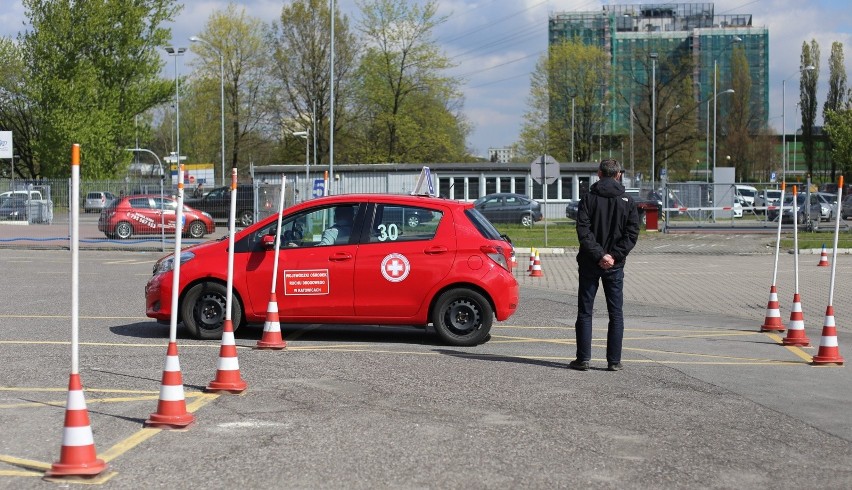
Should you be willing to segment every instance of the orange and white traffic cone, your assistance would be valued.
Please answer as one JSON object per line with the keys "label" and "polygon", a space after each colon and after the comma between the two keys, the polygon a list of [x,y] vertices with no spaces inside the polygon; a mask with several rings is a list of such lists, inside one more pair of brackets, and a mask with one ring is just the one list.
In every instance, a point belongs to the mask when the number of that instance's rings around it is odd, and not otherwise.
{"label": "orange and white traffic cone", "polygon": [[823,330],[817,355],[812,358],[812,365],[837,364],[844,365],[844,358],[840,356],[835,322],[833,306],[828,306],[826,312]]}
{"label": "orange and white traffic cone", "polygon": [[517,263],[516,254],[513,249],[511,253],[510,270],[512,270],[517,267]]}
{"label": "orange and white traffic cone", "polygon": [[283,340],[281,332],[278,309],[277,300],[274,292],[272,293],[268,304],[266,320],[264,326],[262,337],[257,343],[256,349],[280,350],[287,347],[287,343]]}
{"label": "orange and white traffic cone", "polygon": [[176,342],[169,342],[168,346],[165,366],[163,374],[157,410],[145,421],[144,426],[165,429],[184,429],[194,422],[195,416],[187,411],[182,378]]}
{"label": "orange and white traffic cone", "polygon": [[79,476],[86,477],[93,477],[108,469],[106,464],[102,459],[97,459],[89,417],[79,374],[71,374],[69,383],[60,460],[52,465],[50,469],[44,474],[48,478]]}
{"label": "orange and white traffic cone", "polygon": [[787,329],[787,334],[782,341],[782,345],[801,346],[810,346],[810,341],[805,332],[803,315],[800,297],[799,293],[795,293],[792,306],[790,318]]}
{"label": "orange and white traffic cone", "polygon": [[785,329],[782,323],[777,293],[776,286],[772,284],[770,291],[770,296],[767,307],[764,324],[761,327],[761,332],[772,331],[784,331]]}
{"label": "orange and white traffic cone", "polygon": [[217,368],[216,378],[209,383],[205,391],[220,393],[224,392],[237,394],[243,392],[247,388],[247,384],[241,377],[240,373],[236,347],[234,339],[233,325],[231,320],[227,319],[224,322],[224,326]]}
{"label": "orange and white traffic cone", "polygon": [[535,260],[536,256],[536,252],[534,248],[530,248],[530,252],[529,263],[528,272],[532,272],[533,270]]}
{"label": "orange and white traffic cone", "polygon": [[826,247],[823,243],[820,260],[817,265],[821,267],[827,267],[830,265],[828,260]]}
{"label": "orange and white traffic cone", "polygon": [[543,272],[539,255],[537,249],[534,258],[534,262],[533,267],[529,275],[531,277],[543,277]]}

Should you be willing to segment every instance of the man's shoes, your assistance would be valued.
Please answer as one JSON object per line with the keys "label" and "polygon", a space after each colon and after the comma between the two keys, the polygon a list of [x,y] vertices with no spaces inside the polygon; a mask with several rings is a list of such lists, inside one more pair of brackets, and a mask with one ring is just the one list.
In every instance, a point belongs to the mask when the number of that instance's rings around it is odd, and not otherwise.
{"label": "man's shoes", "polygon": [[610,371],[619,371],[623,369],[622,363],[618,362],[620,363],[612,363],[608,364],[607,370]]}
{"label": "man's shoes", "polygon": [[589,362],[587,361],[574,360],[569,363],[568,367],[575,370],[582,371],[588,371],[589,369]]}

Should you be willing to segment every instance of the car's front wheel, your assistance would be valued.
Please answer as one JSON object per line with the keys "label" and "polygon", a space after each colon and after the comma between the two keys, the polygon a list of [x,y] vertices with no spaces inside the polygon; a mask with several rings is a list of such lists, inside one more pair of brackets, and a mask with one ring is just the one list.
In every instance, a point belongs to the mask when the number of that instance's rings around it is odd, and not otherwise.
{"label": "car's front wheel", "polygon": [[521,216],[520,224],[526,227],[529,227],[533,225],[533,219],[531,215],[529,214],[525,214]]}
{"label": "car's front wheel", "polygon": [[194,221],[189,224],[188,233],[191,238],[198,239],[203,237],[206,231],[206,227],[203,222],[199,221]]}
{"label": "car's front wheel", "polygon": [[[181,317],[186,328],[193,337],[204,340],[221,338],[225,319],[226,301],[226,287],[220,283],[212,282],[205,282],[193,286],[186,294],[180,306]],[[233,328],[235,332],[240,325],[242,312],[239,301],[234,297],[232,303],[232,320]]]}
{"label": "car's front wheel", "polygon": [[459,346],[473,346],[481,343],[488,337],[493,321],[493,310],[488,300],[478,292],[468,289],[458,288],[446,291],[438,298],[431,313],[433,325],[439,337],[450,345]]}
{"label": "car's front wheel", "polygon": [[122,239],[127,239],[131,237],[133,233],[132,225],[129,222],[123,221],[118,223],[115,227],[114,234],[117,238]]}

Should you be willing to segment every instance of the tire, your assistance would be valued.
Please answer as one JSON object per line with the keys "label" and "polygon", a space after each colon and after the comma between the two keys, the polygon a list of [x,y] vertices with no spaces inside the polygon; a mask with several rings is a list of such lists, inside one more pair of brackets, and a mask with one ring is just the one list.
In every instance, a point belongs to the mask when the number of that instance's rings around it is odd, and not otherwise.
{"label": "tire", "polygon": [[246,210],[241,210],[237,213],[236,220],[240,226],[247,227],[254,223],[254,214],[252,210],[244,209]]}
{"label": "tire", "polygon": [[418,216],[416,215],[410,215],[407,219],[407,225],[411,228],[415,228],[420,225],[420,220]]}
{"label": "tire", "polygon": [[439,337],[449,345],[458,346],[472,346],[480,344],[488,338],[493,321],[494,314],[491,305],[487,299],[477,292],[469,289],[457,288],[442,293],[435,303],[431,315],[434,327]]}
{"label": "tire", "polygon": [[[222,335],[225,316],[226,298],[226,287],[220,283],[212,282],[205,282],[193,286],[185,295],[179,308],[184,325],[190,334],[195,338],[205,340],[220,339]],[[237,298],[233,296],[232,307],[232,321],[234,332],[240,326],[242,313],[241,306]]]}
{"label": "tire", "polygon": [[525,214],[521,216],[520,222],[522,226],[529,227],[533,225],[533,220],[531,215],[529,214]]}
{"label": "tire", "polygon": [[133,232],[133,227],[129,222],[125,221],[120,221],[115,227],[114,231],[114,235],[119,239],[128,239],[132,236]]}
{"label": "tire", "polygon": [[198,239],[203,237],[206,231],[206,227],[203,222],[197,220],[190,223],[188,230],[188,234],[190,238]]}

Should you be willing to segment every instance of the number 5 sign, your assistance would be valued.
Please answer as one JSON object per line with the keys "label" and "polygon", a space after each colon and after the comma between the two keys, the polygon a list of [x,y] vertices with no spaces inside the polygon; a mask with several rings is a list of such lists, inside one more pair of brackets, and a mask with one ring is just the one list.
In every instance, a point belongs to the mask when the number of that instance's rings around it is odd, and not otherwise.
{"label": "number 5 sign", "polygon": [[314,179],[312,194],[313,198],[321,197],[325,195],[325,179]]}

